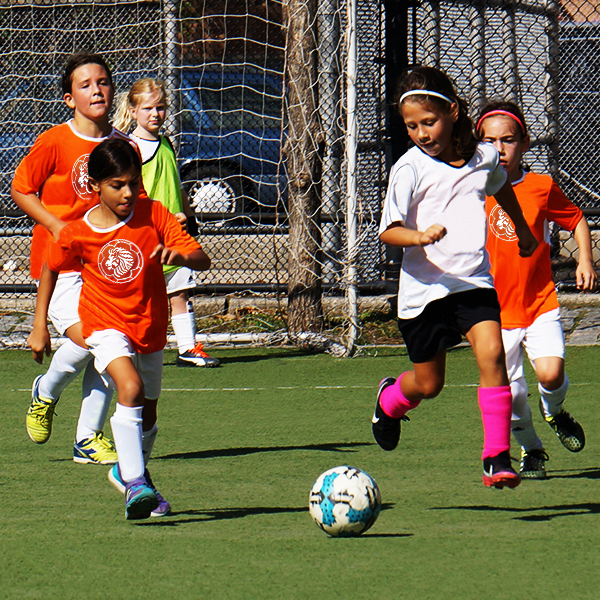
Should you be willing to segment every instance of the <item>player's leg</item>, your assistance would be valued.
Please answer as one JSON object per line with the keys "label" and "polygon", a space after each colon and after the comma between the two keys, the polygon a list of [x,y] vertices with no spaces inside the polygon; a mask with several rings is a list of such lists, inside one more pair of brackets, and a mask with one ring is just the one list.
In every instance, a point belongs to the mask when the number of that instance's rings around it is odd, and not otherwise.
{"label": "player's leg", "polygon": [[104,427],[110,406],[113,391],[107,384],[105,380],[97,371],[93,360],[90,360],[85,369],[82,385],[82,393],[83,397],[77,427],[74,448],[74,461],[80,463],[103,464],[116,464],[118,458],[116,450],[112,441],[104,435]]}
{"label": "player's leg", "polygon": [[203,350],[203,345],[196,343],[195,336],[196,332],[195,317],[192,304],[189,299],[187,290],[195,288],[195,276],[193,271],[185,267],[165,273],[171,313],[171,323],[175,336],[178,349],[178,355],[177,362],[178,366],[215,367],[220,366],[220,360],[210,356]]}
{"label": "player's leg", "polygon": [[580,452],[585,447],[585,434],[583,428],[576,420],[564,407],[564,403],[569,385],[569,380],[564,369],[564,336],[561,325],[559,308],[539,316],[528,330],[526,342],[526,349],[535,369],[538,380],[538,389],[540,393],[540,411],[544,419],[555,432],[562,444],[569,450],[573,452]]}
{"label": "player's leg", "polygon": [[467,299],[459,308],[459,320],[463,325],[466,337],[473,349],[480,373],[478,393],[478,398],[484,431],[483,458],[483,483],[488,487],[502,488],[506,486],[513,488],[520,484],[520,477],[512,467],[510,455],[510,437],[511,431],[512,397],[506,367],[499,317],[500,311],[494,290],[481,290]]}
{"label": "player's leg", "polygon": [[[154,446],[158,431],[157,422],[157,405],[162,385],[163,350],[149,355],[143,355],[137,354],[134,359],[136,368],[143,382],[146,396],[142,413],[142,451],[144,463],[144,479],[153,490],[158,500],[158,506],[151,511],[151,516],[158,517],[169,515],[171,508],[169,502],[159,493],[154,484],[147,467]],[[115,488],[125,494],[125,484],[122,477],[118,463],[108,472],[108,478]]]}
{"label": "player's leg", "polygon": [[512,434],[521,447],[521,460],[519,472],[522,478],[537,479],[542,479],[546,478],[545,462],[549,459],[542,442],[535,430],[533,423],[531,409],[528,402],[528,387],[524,375],[524,346],[523,342],[527,333],[527,328],[516,328],[512,329],[502,329],[502,336],[506,357],[506,364],[513,400],[511,426]]}
{"label": "player's leg", "polygon": [[26,416],[26,426],[29,437],[36,443],[45,443],[51,435],[55,407],[66,386],[72,382],[92,358],[83,341],[78,313],[79,296],[81,288],[81,277],[77,274],[61,274],[58,278],[49,309],[49,317],[60,336],[70,331],[73,339],[68,339],[55,352],[46,373],[37,377],[32,385],[32,400]]}
{"label": "player's leg", "polygon": [[86,342],[95,358],[96,369],[117,391],[117,401],[115,412],[110,421],[119,458],[119,467],[122,480],[125,486],[126,518],[131,519],[149,518],[150,514],[158,505],[156,494],[144,478],[145,467],[142,446],[142,417],[145,395],[144,383],[136,368],[134,361],[136,354],[126,335],[114,330],[96,331]]}

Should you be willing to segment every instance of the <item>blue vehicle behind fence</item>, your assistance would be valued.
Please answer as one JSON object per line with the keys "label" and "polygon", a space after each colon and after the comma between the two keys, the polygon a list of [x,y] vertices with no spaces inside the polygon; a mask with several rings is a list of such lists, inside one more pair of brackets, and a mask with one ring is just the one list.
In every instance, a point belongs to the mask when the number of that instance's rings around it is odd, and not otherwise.
{"label": "blue vehicle behind fence", "polygon": [[282,75],[248,68],[228,67],[213,70],[203,67],[183,69],[181,81],[181,117],[179,121],[178,154],[183,185],[188,193],[191,205],[200,218],[206,219],[210,214],[272,213],[284,197],[285,183],[281,160],[283,90]]}
{"label": "blue vehicle behind fence", "polygon": [[[183,67],[181,72],[180,89],[170,93],[179,100],[173,108],[178,108],[175,133],[171,136],[176,146],[183,186],[188,193],[191,204],[199,219],[204,221],[245,214],[262,215],[273,214],[285,195],[285,181],[281,160],[283,81],[281,74],[256,68],[222,65]],[[44,76],[24,82],[0,99],[4,122],[0,140],[0,158],[2,162],[0,193],[4,217],[23,215],[10,200],[10,184],[15,167],[32,145],[39,133],[53,124],[69,118],[68,110],[58,95],[58,83],[55,77]],[[139,73],[116,75],[117,88],[124,90],[141,76],[154,74]]]}

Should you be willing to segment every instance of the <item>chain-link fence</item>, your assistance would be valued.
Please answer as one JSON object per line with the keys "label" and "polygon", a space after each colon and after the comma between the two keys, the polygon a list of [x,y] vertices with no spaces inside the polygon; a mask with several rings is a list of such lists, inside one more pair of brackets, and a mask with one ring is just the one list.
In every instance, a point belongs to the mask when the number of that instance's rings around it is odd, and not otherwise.
{"label": "chain-link fence", "polygon": [[[0,0],[0,293],[31,295],[35,289],[27,271],[31,222],[16,209],[9,192],[14,169],[40,132],[70,117],[57,84],[67,56],[82,49],[102,53],[113,67],[117,91],[124,91],[141,75],[164,78],[170,91],[170,116],[165,129],[177,151],[183,182],[199,220],[202,244],[213,259],[213,269],[198,280],[198,293],[214,299],[247,293],[282,300],[290,283],[313,298],[301,311],[314,310],[322,316],[321,297],[359,290],[367,296],[391,289],[384,281],[393,275],[398,262],[378,243],[377,226],[390,165],[407,146],[403,127],[390,107],[397,75],[410,64],[432,64],[448,71],[475,114],[486,99],[502,97],[521,103],[532,135],[532,150],[525,156],[531,168],[553,174],[570,198],[584,209],[594,231],[595,259],[600,260],[596,233],[599,208],[600,181],[595,166],[600,147],[591,134],[599,118],[597,30],[600,17],[596,0],[560,3],[553,0],[422,1],[413,3],[370,0],[205,0],[146,2],[123,0]],[[566,286],[572,285],[575,250],[568,235],[554,232],[557,277]],[[272,330],[286,329],[285,304],[276,304],[277,318],[267,319],[251,310],[252,319],[236,327]],[[202,327],[222,332],[223,303],[214,302]],[[356,293],[338,321],[326,324],[343,338],[345,320],[356,318]]]}

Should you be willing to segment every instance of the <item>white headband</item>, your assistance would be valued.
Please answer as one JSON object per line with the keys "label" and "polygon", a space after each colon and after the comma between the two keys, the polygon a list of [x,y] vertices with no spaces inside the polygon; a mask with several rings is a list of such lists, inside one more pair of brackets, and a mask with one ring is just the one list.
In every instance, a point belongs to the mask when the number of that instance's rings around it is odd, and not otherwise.
{"label": "white headband", "polygon": [[411,90],[404,93],[400,98],[399,104],[401,104],[407,97],[415,95],[427,95],[436,97],[444,100],[451,104],[455,103],[455,101],[444,95],[438,92],[421,89],[414,89],[416,90]]}

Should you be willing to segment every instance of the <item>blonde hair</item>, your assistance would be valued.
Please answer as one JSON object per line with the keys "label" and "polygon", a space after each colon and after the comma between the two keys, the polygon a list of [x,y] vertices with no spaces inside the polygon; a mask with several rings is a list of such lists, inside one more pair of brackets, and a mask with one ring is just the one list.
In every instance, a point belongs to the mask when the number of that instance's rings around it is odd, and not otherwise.
{"label": "blonde hair", "polygon": [[161,93],[160,94],[168,108],[168,96],[165,84],[161,80],[149,78],[141,78],[134,83],[128,92],[124,92],[118,95],[116,99],[116,110],[113,122],[113,126],[124,133],[128,133],[134,120],[131,116],[130,109],[137,107],[143,94],[151,94],[157,92]]}

